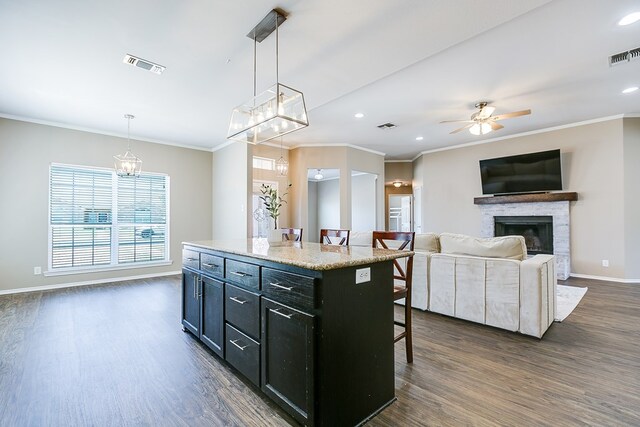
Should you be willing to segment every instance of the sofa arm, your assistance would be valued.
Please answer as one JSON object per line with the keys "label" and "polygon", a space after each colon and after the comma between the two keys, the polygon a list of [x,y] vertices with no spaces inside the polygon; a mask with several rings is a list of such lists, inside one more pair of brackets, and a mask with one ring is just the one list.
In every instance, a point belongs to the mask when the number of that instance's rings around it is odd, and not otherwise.
{"label": "sofa arm", "polygon": [[537,255],[521,262],[520,269],[520,333],[541,338],[545,332],[554,320],[556,311],[556,288],[555,257],[551,255]]}

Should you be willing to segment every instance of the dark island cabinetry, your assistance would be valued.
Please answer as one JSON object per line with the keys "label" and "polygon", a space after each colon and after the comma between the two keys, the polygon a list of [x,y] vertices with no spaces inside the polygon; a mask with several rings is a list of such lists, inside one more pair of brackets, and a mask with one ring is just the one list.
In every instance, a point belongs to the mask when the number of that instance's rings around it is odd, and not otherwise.
{"label": "dark island cabinetry", "polygon": [[[229,242],[212,242],[185,243],[183,254],[183,280],[182,323],[185,330],[193,334],[299,422],[305,425],[340,426],[358,425],[368,420],[395,400],[393,345],[392,259],[399,257],[389,251],[366,248],[327,248],[317,244],[288,242],[261,249],[258,257],[247,241],[239,241],[238,247],[228,248]],[[369,280],[356,284],[356,275],[362,276],[364,268]],[[331,264],[322,264],[323,257],[340,260]],[[298,262],[299,257],[314,260],[317,264]]]}

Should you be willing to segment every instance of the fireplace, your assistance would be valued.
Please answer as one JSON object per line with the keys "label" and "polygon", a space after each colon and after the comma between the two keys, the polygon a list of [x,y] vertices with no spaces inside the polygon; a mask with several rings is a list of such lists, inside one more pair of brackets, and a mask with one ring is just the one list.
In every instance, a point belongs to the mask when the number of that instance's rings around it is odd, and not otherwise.
{"label": "fireplace", "polygon": [[494,216],[495,225],[494,232],[494,236],[517,235],[524,236],[527,249],[527,253],[531,255],[542,254],[554,254],[553,241],[553,216]]}

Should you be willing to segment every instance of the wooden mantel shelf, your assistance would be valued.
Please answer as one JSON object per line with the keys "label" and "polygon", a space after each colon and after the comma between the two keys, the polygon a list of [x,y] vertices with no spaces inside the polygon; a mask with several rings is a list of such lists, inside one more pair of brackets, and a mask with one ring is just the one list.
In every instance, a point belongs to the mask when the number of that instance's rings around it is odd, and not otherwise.
{"label": "wooden mantel shelf", "polygon": [[474,204],[478,205],[489,204],[518,203],[550,202],[563,201],[574,201],[578,200],[578,196],[576,192],[559,192],[555,193],[542,193],[524,194],[510,195],[488,196],[474,198]]}

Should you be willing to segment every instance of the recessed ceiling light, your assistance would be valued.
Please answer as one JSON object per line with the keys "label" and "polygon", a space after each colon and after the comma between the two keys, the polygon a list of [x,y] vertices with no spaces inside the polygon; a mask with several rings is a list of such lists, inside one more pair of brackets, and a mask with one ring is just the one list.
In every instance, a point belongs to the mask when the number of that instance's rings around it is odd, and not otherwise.
{"label": "recessed ceiling light", "polygon": [[363,118],[364,116],[364,114],[362,113],[357,113],[353,116],[356,118]]}
{"label": "recessed ceiling light", "polygon": [[421,141],[425,138],[423,136],[419,136],[415,138],[417,141]]}
{"label": "recessed ceiling light", "polygon": [[622,91],[623,94],[628,94],[637,91],[639,89],[636,85],[635,87],[631,87],[627,88]]}
{"label": "recessed ceiling light", "polygon": [[629,14],[622,18],[618,23],[619,26],[624,26],[632,24],[640,20],[640,12],[635,12],[630,14]]}

